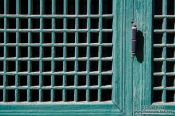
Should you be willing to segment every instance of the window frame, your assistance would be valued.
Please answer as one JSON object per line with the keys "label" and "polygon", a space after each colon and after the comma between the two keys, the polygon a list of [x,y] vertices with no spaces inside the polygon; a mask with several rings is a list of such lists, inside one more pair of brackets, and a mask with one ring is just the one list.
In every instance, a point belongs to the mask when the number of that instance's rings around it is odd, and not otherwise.
{"label": "window frame", "polygon": [[0,104],[0,115],[15,115],[13,114],[19,115],[17,114],[24,115],[28,114],[31,115],[40,115],[42,114],[47,115],[52,114],[56,114],[73,115],[81,114],[92,115],[96,114],[99,115],[104,115],[108,114],[113,115],[119,114],[120,116],[123,112],[124,108],[124,97],[126,93],[124,87],[125,86],[123,76],[123,70],[124,70],[123,66],[124,60],[123,61],[124,56],[123,51],[124,51],[123,46],[124,46],[123,33],[123,26],[124,21],[123,21],[125,10],[125,0],[114,0],[113,9],[113,63],[112,65],[113,69],[112,70],[113,74],[112,87],[112,102],[110,103],[98,103],[98,104],[91,102],[93,103],[76,103],[76,104],[69,102],[71,103],[49,103],[45,104],[39,103],[23,103],[21,102],[20,104],[12,103],[10,101],[10,104],[6,103],[4,104]]}

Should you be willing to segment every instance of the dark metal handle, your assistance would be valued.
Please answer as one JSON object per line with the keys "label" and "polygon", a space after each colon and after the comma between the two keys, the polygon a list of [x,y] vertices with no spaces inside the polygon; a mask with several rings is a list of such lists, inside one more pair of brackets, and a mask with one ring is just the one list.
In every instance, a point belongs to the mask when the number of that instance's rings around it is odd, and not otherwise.
{"label": "dark metal handle", "polygon": [[133,23],[132,26],[132,46],[131,55],[133,56],[131,56],[133,59],[136,53],[136,49],[137,39],[137,27],[135,23]]}

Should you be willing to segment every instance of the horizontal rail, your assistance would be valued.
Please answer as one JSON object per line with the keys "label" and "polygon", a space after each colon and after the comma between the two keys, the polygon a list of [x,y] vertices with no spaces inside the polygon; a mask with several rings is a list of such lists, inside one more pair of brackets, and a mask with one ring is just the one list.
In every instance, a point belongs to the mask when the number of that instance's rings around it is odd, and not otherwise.
{"label": "horizontal rail", "polygon": [[111,100],[105,101],[75,101],[77,102],[73,101],[68,101],[70,102],[64,101],[60,101],[54,100],[56,101],[41,101],[43,102],[36,101],[32,101],[28,102],[24,101],[17,102],[13,101],[15,102],[8,101],[10,102],[0,102],[0,105],[9,105],[7,104],[13,105],[17,105],[15,104],[21,105],[25,105],[23,104],[28,105],[35,105],[35,104],[37,105],[42,104],[40,105],[45,104],[50,104],[48,105],[52,104],[50,105],[57,104],[69,104],[67,105],[74,104],[97,104],[95,105],[99,104],[103,104],[107,105],[108,104],[112,104],[112,101]]}
{"label": "horizontal rail", "polygon": [[175,44],[154,44],[153,47],[175,47]]}
{"label": "horizontal rail", "polygon": [[[20,89],[21,90],[32,89],[36,90],[37,88],[37,90],[41,88],[43,90],[49,90],[53,89],[57,90],[68,89],[88,89],[86,88],[91,89],[100,89],[98,88],[103,89],[110,89],[113,87],[110,85],[100,86],[100,88],[97,84],[96,86],[52,86],[54,87],[50,86],[41,86],[43,87],[37,86],[29,86],[31,87],[25,86],[17,86],[19,87],[13,86],[6,86],[6,89],[10,89],[8,90],[13,89]],[[3,86],[0,86],[0,89],[3,89]]]}
{"label": "horizontal rail", "polygon": [[167,30],[160,29],[156,29],[155,28],[154,33],[162,33],[166,32],[167,33],[175,33],[175,29],[165,29]]}
{"label": "horizontal rail", "polygon": [[[56,58],[48,57],[44,57],[43,56],[42,61],[52,61],[50,60],[59,61],[65,61],[63,60],[70,61],[76,61],[74,60],[83,61],[87,61],[87,58],[89,57],[77,57],[79,58],[71,57],[66,58],[62,57]],[[101,60],[108,61],[112,61],[112,57],[105,57],[101,58],[97,57],[90,57],[89,60],[92,61],[98,61],[100,59]],[[20,59],[20,56],[17,60],[20,61],[29,61],[27,60],[34,61],[38,61],[41,59],[38,57],[34,57],[36,58],[32,57],[31,58],[25,57],[21,57]],[[16,58],[17,57],[9,57],[11,58],[6,58],[6,61],[16,61]],[[0,61],[3,61],[5,59],[2,57],[0,57]]]}
{"label": "horizontal rail", "polygon": [[[91,47],[95,46],[93,47],[98,46],[112,46],[112,43],[101,43],[103,44],[97,43],[89,43],[91,44],[85,43],[64,43],[66,44],[62,43],[53,43],[55,44],[49,43],[44,43],[43,42],[42,47],[53,47],[51,46],[60,47],[64,47],[62,46],[71,47],[76,47],[74,46],[82,47],[93,46]],[[7,46],[11,47],[9,46],[13,47],[14,45],[14,47],[18,45],[20,48],[20,46],[23,47],[28,47],[29,46],[34,47],[38,47],[42,45],[39,43],[29,43],[31,44],[25,43],[9,43],[3,44],[5,43],[0,43],[0,46],[4,46],[9,47]]]}
{"label": "horizontal rail", "polygon": [[165,61],[174,62],[175,60],[175,58],[165,58],[167,59],[161,58],[154,58],[154,61],[157,62]]}
{"label": "horizontal rail", "polygon": [[114,16],[112,14],[108,14],[100,15],[99,14],[95,15],[91,14],[92,15],[39,15],[41,14],[35,15],[19,14],[17,15],[13,14],[15,15],[11,14],[0,14],[0,18],[36,18],[34,19],[39,18],[50,18],[48,19],[53,18],[97,18],[102,17],[107,18],[111,18]]}
{"label": "horizontal rail", "polygon": [[170,76],[175,76],[175,72],[167,72],[169,73],[161,72],[156,72],[152,74],[155,76],[161,76],[165,75]]}
{"label": "horizontal rail", "polygon": [[154,87],[153,90],[175,90],[175,87],[165,87],[165,88],[161,86],[159,87]]}
{"label": "horizontal rail", "polygon": [[157,19],[167,18],[174,19],[175,17],[175,15],[154,15],[154,18]]}
{"label": "horizontal rail", "polygon": [[38,32],[49,32],[47,33],[52,32],[100,32],[98,31],[107,32],[111,32],[114,30],[112,29],[45,29],[41,28],[43,29],[0,29],[0,32],[33,32],[37,33]]}
{"label": "horizontal rail", "polygon": [[[112,70],[108,71],[101,72],[97,71],[93,71],[89,72],[85,71],[74,72],[76,71],[64,72],[63,71],[57,72],[50,72],[52,71],[47,72],[43,72],[42,71],[42,75],[76,75],[74,74],[83,75],[88,75],[86,74],[93,75],[102,75],[100,74],[105,75],[112,75]],[[40,75],[41,73],[39,72],[34,72],[28,73],[27,71],[25,72],[19,72],[13,71],[11,72],[5,72],[6,75]],[[4,75],[4,72],[0,72],[0,75]]]}

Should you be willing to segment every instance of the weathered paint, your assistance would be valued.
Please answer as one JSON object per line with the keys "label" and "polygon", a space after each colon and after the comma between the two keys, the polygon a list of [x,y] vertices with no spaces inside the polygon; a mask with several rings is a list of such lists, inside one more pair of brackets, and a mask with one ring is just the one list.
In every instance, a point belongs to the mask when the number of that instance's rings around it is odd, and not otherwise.
{"label": "weathered paint", "polygon": [[[100,104],[101,103],[80,103],[78,104],[73,102],[67,103],[62,103],[56,104],[50,103],[44,104],[40,103],[30,104],[26,103],[16,104],[14,101],[14,104],[10,103],[0,105],[0,115],[58,115],[88,115],[86,116],[93,115],[108,115],[121,116],[125,115],[128,116],[132,115],[133,110],[132,107],[132,101],[133,77],[136,75],[132,75],[133,66],[130,52],[131,42],[131,22],[133,18],[133,12],[134,0],[113,0],[113,71],[113,78],[112,89],[113,87],[112,103],[108,103],[108,102]],[[42,49],[43,25],[40,25],[40,30],[37,31],[40,32],[40,52]],[[40,82],[39,84],[42,88],[42,68],[40,68]],[[54,31],[47,31],[52,33],[52,44],[54,41],[55,36]],[[69,31],[65,29],[63,33],[64,33],[64,43],[66,43],[66,32]],[[40,67],[42,67],[42,51],[39,55],[40,57]],[[39,101],[42,101],[42,93],[41,88],[39,94]],[[41,4],[40,10],[40,15],[43,15],[43,7]],[[16,22],[18,29],[19,18],[17,18]],[[66,28],[66,20],[64,20],[64,28]],[[28,90],[26,95],[30,96],[30,91]],[[29,18],[28,23],[29,27],[31,26],[30,22],[31,22]],[[64,68],[66,68],[66,62],[63,62]],[[53,86],[54,80],[53,76],[51,82]],[[32,9],[28,9],[29,16]],[[27,33],[29,38],[31,37],[31,33]],[[30,63],[28,60],[28,70],[30,67]],[[54,25],[55,20],[53,17],[52,22]],[[19,12],[19,7],[18,5],[16,11]],[[54,9],[51,15],[55,15]],[[6,28],[6,16],[4,22]],[[40,18],[40,22],[42,22],[44,18]],[[90,26],[90,20],[88,20],[88,26]],[[66,95],[63,91],[63,99]],[[66,9],[64,9],[64,14],[66,14]],[[66,52],[66,47],[64,47],[64,52]],[[6,67],[6,62],[4,62],[4,67]],[[28,86],[30,80],[28,76]],[[18,92],[14,95],[18,97]],[[15,97],[15,101],[18,101],[17,97]],[[30,101],[30,97],[28,97],[27,101]],[[29,3],[29,8],[31,7],[30,1]],[[53,24],[52,26],[53,30],[55,27]],[[89,55],[89,49],[86,54]],[[52,68],[54,67],[54,63],[52,63]],[[90,9],[88,6],[87,10],[90,11]],[[51,96],[55,93],[52,91]],[[5,95],[3,100],[6,101]],[[4,52],[6,52],[6,48],[5,46]],[[74,99],[76,102],[77,98],[75,97]],[[29,51],[28,56],[31,55]],[[75,89],[75,96],[77,92]],[[42,4],[43,0],[40,0]],[[65,3],[68,0],[64,0]],[[4,39],[4,40],[6,44],[6,39]],[[54,54],[52,51],[52,57]],[[99,68],[101,65],[99,62]],[[86,98],[88,102],[88,97],[86,97]],[[18,33],[16,36],[19,37]],[[76,38],[76,42],[77,40],[79,38]],[[99,90],[99,95],[101,94]],[[75,21],[78,23],[78,20]],[[100,97],[97,98],[100,100]],[[88,0],[89,4],[90,0]],[[90,15],[89,13],[86,15]],[[78,28],[76,25],[76,29]],[[30,42],[31,40],[27,40]],[[16,52],[18,52],[18,48],[17,50]],[[75,78],[77,78],[76,76],[75,74]],[[16,1],[19,2],[19,0]],[[89,64],[89,62],[86,63]],[[18,65],[15,66],[18,67]],[[88,79],[88,74],[87,77]],[[16,80],[17,82],[17,77]],[[65,5],[66,8],[66,4]]]}

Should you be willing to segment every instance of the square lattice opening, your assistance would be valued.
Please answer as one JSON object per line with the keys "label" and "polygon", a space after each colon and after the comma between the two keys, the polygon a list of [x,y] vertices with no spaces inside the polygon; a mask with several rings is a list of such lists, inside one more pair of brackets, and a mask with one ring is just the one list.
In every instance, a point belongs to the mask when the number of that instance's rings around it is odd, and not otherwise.
{"label": "square lattice opening", "polygon": [[91,0],[91,3],[86,0],[68,0],[65,2],[62,0],[30,0],[26,1],[20,0],[0,0],[0,15],[8,15],[5,17],[0,17],[0,29],[4,30],[4,32],[0,32],[0,73],[0,98],[0,103],[13,102],[16,104],[21,102],[30,103],[36,102],[40,103],[53,102],[76,102],[74,103],[82,102],[91,103],[95,101],[95,103],[102,102],[112,101],[112,54],[113,48],[112,44],[113,34],[112,24],[113,26],[112,0]]}

